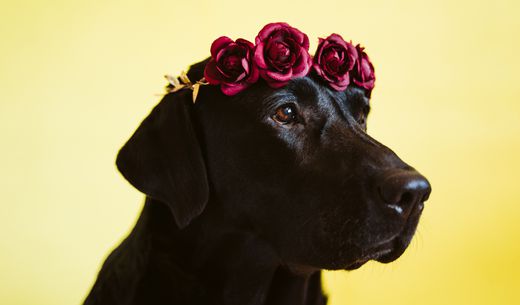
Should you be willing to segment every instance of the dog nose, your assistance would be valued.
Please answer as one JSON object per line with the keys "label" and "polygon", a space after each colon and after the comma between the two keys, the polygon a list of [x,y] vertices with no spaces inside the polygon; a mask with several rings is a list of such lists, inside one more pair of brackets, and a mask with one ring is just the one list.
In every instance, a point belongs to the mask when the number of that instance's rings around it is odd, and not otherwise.
{"label": "dog nose", "polygon": [[406,219],[417,205],[418,209],[423,209],[423,203],[428,199],[431,192],[431,188],[430,184],[426,178],[414,170],[406,170],[398,169],[385,173],[380,181],[379,190],[380,195],[388,207],[396,211]]}

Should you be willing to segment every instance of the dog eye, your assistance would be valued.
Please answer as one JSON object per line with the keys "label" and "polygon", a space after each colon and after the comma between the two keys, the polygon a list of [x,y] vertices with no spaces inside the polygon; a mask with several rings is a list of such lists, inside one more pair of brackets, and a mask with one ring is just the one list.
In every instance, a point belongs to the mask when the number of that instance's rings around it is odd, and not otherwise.
{"label": "dog eye", "polygon": [[365,106],[360,112],[359,110],[355,116],[355,118],[358,123],[359,124],[365,127],[366,127],[366,119],[370,110],[369,106]]}
{"label": "dog eye", "polygon": [[295,105],[287,104],[276,109],[275,113],[272,117],[275,121],[279,123],[284,125],[288,124],[293,123],[296,121],[297,117],[297,113]]}
{"label": "dog eye", "polygon": [[356,119],[356,120],[360,125],[364,125],[365,123],[365,115],[362,113],[360,113]]}

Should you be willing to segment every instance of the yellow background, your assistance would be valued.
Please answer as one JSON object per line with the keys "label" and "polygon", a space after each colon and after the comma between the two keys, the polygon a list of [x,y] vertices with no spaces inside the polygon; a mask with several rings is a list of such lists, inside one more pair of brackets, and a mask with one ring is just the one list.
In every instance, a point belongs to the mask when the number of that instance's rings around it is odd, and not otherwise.
{"label": "yellow background", "polygon": [[336,31],[348,39],[364,44],[376,67],[377,82],[372,101],[373,112],[369,120],[369,133],[390,147],[429,178],[434,190],[425,210],[416,238],[403,257],[389,265],[371,263],[354,272],[327,272],[325,278],[332,305],[405,304],[520,304],[520,83],[520,2],[516,0],[470,1],[359,0],[353,1],[178,1],[1,1],[0,12],[0,304],[79,304],[87,293],[105,256],[131,228],[142,206],[142,195],[125,182],[113,166],[116,152],[158,100],[164,86],[163,73],[178,73],[187,66],[208,56],[210,43],[220,35],[253,39],[264,24],[274,21],[286,21],[310,35],[312,53],[319,38]]}

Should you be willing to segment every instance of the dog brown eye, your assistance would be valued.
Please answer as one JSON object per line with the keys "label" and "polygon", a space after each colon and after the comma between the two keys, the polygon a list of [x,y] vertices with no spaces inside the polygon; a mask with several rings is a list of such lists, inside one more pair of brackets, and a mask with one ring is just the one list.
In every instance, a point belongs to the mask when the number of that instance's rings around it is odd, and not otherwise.
{"label": "dog brown eye", "polygon": [[276,109],[276,111],[272,118],[277,122],[281,124],[288,124],[292,123],[296,121],[297,115],[296,110],[294,105],[291,105],[287,104],[289,105],[284,105]]}

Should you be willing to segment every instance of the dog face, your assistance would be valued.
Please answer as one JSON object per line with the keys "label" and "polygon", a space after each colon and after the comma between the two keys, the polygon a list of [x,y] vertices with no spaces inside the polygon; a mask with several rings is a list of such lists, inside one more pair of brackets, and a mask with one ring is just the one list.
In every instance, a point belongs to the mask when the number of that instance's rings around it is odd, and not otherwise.
{"label": "dog face", "polygon": [[[414,234],[423,206],[430,193],[430,185],[426,179],[402,161],[389,149],[366,134],[366,118],[370,109],[369,99],[363,89],[350,86],[344,93],[331,90],[317,78],[309,76],[293,80],[284,88],[272,89],[260,82],[237,96],[228,97],[221,94],[217,87],[209,86],[202,89],[195,105],[190,105],[187,93],[169,94],[152,112],[120,152],[117,162],[120,170],[131,183],[146,194],[169,205],[179,226],[183,227],[204,211],[209,200],[214,218],[221,217],[222,223],[240,230],[246,230],[271,244],[285,264],[296,267],[326,269],[355,269],[372,259],[382,262],[391,262],[402,254]],[[197,79],[196,67],[192,71],[192,79]]]}

